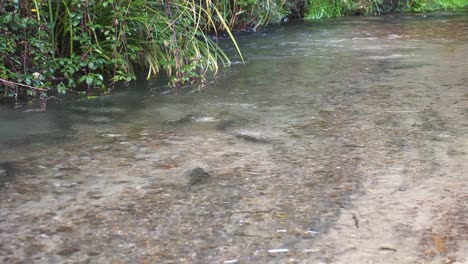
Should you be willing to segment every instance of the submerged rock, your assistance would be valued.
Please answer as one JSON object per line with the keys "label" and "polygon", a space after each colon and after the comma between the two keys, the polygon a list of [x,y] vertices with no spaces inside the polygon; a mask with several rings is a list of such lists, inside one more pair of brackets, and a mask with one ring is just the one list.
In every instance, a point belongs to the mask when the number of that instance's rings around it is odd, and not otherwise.
{"label": "submerged rock", "polygon": [[226,119],[228,120],[223,120],[219,122],[216,126],[216,129],[220,131],[226,131],[227,129],[228,128],[234,124],[236,120],[232,119]]}
{"label": "submerged rock", "polygon": [[233,133],[233,136],[239,139],[241,139],[253,142],[260,143],[267,143],[271,142],[269,140],[253,134],[242,132],[238,133]]}
{"label": "submerged rock", "polygon": [[188,185],[191,186],[205,182],[205,181],[211,177],[210,174],[203,170],[202,168],[198,167],[194,169],[189,171],[185,173],[186,178],[188,178]]}

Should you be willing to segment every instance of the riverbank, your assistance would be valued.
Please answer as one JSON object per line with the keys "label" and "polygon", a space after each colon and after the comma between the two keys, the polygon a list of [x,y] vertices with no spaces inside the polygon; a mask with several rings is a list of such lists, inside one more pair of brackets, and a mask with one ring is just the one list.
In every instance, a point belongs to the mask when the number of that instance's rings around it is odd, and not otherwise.
{"label": "riverbank", "polygon": [[162,77],[167,79],[171,86],[178,87],[196,84],[203,86],[207,74],[214,74],[221,68],[230,64],[230,59],[218,45],[217,40],[207,36],[221,32],[226,32],[242,61],[243,57],[232,32],[257,29],[295,19],[316,19],[358,15],[378,15],[390,13],[417,12],[426,12],[438,10],[450,10],[466,7],[467,3],[463,0],[435,0],[399,1],[395,0],[345,1],[326,0],[314,1],[285,1],[273,0],[251,1],[208,1],[203,5],[188,1],[158,1],[150,4],[143,1],[90,1],[85,4],[71,1],[49,2],[28,0],[18,2],[10,1],[0,4],[0,33],[3,37],[0,41],[0,98],[17,102],[36,98],[40,101],[42,108],[46,107],[48,98],[72,92],[84,95],[108,94],[114,89],[116,83],[127,84],[136,80],[137,73],[145,72],[146,78]]}

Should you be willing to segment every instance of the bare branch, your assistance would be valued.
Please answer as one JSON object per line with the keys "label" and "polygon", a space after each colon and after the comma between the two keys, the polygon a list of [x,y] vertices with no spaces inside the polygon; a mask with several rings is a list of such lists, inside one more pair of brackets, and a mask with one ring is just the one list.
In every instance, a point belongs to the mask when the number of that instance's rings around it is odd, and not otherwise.
{"label": "bare branch", "polygon": [[10,81],[0,78],[0,82],[1,82],[5,85],[9,87],[13,87],[15,85],[25,87],[31,89],[42,91],[47,91],[47,89],[35,87],[24,84],[14,82]]}

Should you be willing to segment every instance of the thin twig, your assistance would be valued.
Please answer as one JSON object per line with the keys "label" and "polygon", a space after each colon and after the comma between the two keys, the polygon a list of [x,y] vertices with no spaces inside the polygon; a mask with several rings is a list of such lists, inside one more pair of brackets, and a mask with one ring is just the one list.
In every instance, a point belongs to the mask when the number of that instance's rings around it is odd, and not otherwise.
{"label": "thin twig", "polygon": [[47,89],[40,88],[31,86],[24,84],[14,82],[10,81],[0,78],[0,80],[2,83],[6,83],[12,85],[16,85],[25,87],[31,89],[42,91],[47,91]]}
{"label": "thin twig", "polygon": [[60,105],[61,101],[61,99],[55,96],[51,96],[46,98],[41,100],[41,109],[44,109],[45,110],[47,105],[47,101],[51,99],[56,99]]}

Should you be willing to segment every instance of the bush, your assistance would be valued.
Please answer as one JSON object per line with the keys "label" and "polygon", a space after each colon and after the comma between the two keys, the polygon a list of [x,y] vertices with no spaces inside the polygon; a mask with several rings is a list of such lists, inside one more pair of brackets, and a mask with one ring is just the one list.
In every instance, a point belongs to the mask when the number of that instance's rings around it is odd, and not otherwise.
{"label": "bush", "polygon": [[[135,79],[134,67],[146,69],[149,75],[157,75],[163,72],[170,77],[171,85],[178,86],[202,80],[207,70],[217,71],[219,62],[228,64],[228,59],[222,51],[206,34],[207,30],[219,27],[209,12],[193,2],[175,1],[177,2],[161,1],[150,2],[143,0],[124,1],[120,0],[87,1],[75,0],[48,1],[33,0],[35,1],[21,1],[19,5],[12,1],[0,5],[0,34],[5,37],[0,39],[0,56],[3,58],[0,65],[0,91],[4,96],[17,97],[23,95],[46,94],[52,92],[65,93],[71,89],[88,90],[98,87],[105,93],[109,92],[115,82],[128,82]],[[225,22],[218,16],[217,21]],[[213,4],[212,9],[219,13]]]}
{"label": "bush", "polygon": [[90,91],[95,88],[100,88],[102,93],[109,93],[116,82],[127,83],[136,79],[135,68],[147,70],[147,77],[163,75],[170,77],[170,83],[175,87],[202,81],[208,71],[216,72],[219,66],[230,62],[221,49],[207,36],[221,30],[228,33],[240,53],[230,30],[254,29],[279,21],[285,16],[314,19],[334,17],[357,14],[376,15],[389,12],[409,10],[417,12],[468,6],[468,0],[258,0],[219,0],[190,1],[186,0],[128,0],[56,0],[9,0],[0,2],[0,97],[39,96],[44,99],[52,93],[64,94],[70,91]]}

